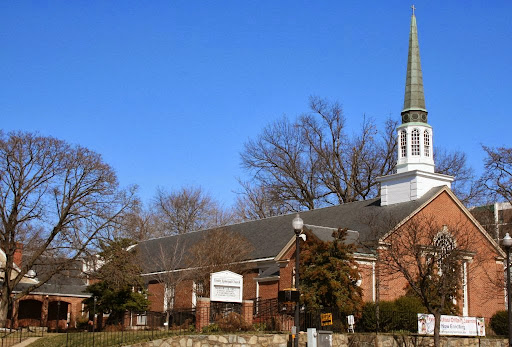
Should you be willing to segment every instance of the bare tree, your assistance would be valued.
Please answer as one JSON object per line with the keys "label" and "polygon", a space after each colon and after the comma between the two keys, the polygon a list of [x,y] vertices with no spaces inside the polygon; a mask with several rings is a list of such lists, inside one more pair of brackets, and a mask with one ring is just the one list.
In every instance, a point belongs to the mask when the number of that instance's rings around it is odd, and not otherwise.
{"label": "bare tree", "polygon": [[116,237],[121,238],[128,238],[137,241],[141,241],[156,237],[162,236],[161,233],[162,228],[161,226],[162,220],[153,210],[144,206],[139,199],[137,199],[130,210],[121,217]]}
{"label": "bare tree", "polygon": [[395,131],[397,123],[388,119],[384,131],[380,134],[373,120],[363,117],[361,128],[354,136],[347,136],[345,126],[345,120],[341,107],[338,103],[330,103],[323,99],[311,97],[310,102],[312,113],[301,116],[299,123],[304,137],[318,159],[318,177],[322,186],[326,188],[329,196],[335,196],[334,203],[341,204],[374,197],[378,194],[378,184],[374,178],[391,173],[396,162],[396,148]]}
{"label": "bare tree", "polygon": [[247,258],[253,250],[252,244],[245,238],[241,235],[223,228],[213,230],[204,232],[200,241],[190,248],[189,253],[186,259],[188,266],[195,269],[191,274],[196,285],[196,295],[207,297],[209,294],[210,274],[213,272],[228,270],[239,273],[245,270],[245,265],[241,262]]}
{"label": "bare tree", "polygon": [[[0,246],[5,254],[5,261],[1,265],[1,272],[4,278],[0,291],[0,323],[5,324],[9,306],[16,300],[45,283],[56,273],[63,269],[68,262],[59,261],[63,259],[71,261],[82,255],[93,243],[94,239],[101,233],[109,229],[130,204],[131,197],[118,190],[117,178],[111,167],[103,162],[100,155],[80,146],[73,146],[55,138],[20,132],[18,133],[0,134],[0,211],[1,215]],[[45,259],[58,259],[51,270],[39,277],[39,282],[30,284],[21,292],[14,294],[13,290],[26,276],[29,270]],[[23,264],[19,267],[14,263],[15,253],[19,242],[23,242],[26,246],[24,250]]]}
{"label": "bare tree", "polygon": [[277,197],[286,210],[307,209],[314,209],[327,194],[320,185],[316,175],[318,162],[311,149],[304,141],[298,124],[290,122],[287,118],[283,118],[264,128],[260,136],[255,140],[251,140],[245,144],[245,148],[241,156],[243,167],[249,172],[253,174],[257,185],[266,187],[272,195]]}
{"label": "bare tree", "polygon": [[337,103],[331,103],[321,98],[311,98],[310,103],[311,113],[303,115],[293,122],[284,118],[266,127],[256,140],[251,140],[245,144],[245,148],[241,155],[243,167],[254,176],[257,187],[264,187],[275,200],[280,201],[282,208],[287,211],[295,211],[323,206],[327,204],[339,204],[374,197],[379,193],[375,177],[390,173],[396,161],[396,141],[394,131],[396,123],[388,120],[384,132],[379,132],[371,119],[363,118],[361,130],[354,136],[347,135],[345,121],[341,106]]}
{"label": "bare tree", "polygon": [[485,161],[485,171],[482,180],[485,186],[492,194],[494,199],[499,200],[504,200],[512,204],[512,148],[502,147],[495,148],[483,146],[483,148],[487,154],[487,157]]}
{"label": "bare tree", "polygon": [[244,182],[239,182],[243,190],[239,194],[236,201],[236,205],[234,209],[237,219],[244,221],[249,220],[261,219],[284,214],[288,211],[282,204],[278,196],[275,195],[273,191],[269,188],[261,185],[257,186],[253,185],[249,182]]}
{"label": "bare tree", "polygon": [[232,221],[232,214],[226,211],[212,198],[200,188],[193,188],[185,187],[176,191],[168,192],[161,188],[157,192],[154,203],[154,207],[157,215],[160,219],[161,230],[161,234],[170,235],[181,234],[228,224]]}
{"label": "bare tree", "polygon": [[[463,284],[464,266],[468,266],[465,276],[481,276],[483,264],[495,264],[495,257],[497,253],[482,251],[476,248],[482,246],[476,241],[476,237],[467,220],[453,221],[448,225],[441,225],[438,218],[428,215],[414,217],[403,225],[399,226],[382,239],[380,246],[379,258],[380,262],[380,274],[387,279],[386,286],[398,287],[404,279],[410,291],[418,297],[429,312],[435,316],[434,340],[435,346],[440,346],[440,318],[442,314],[456,313],[459,308],[455,303],[460,298]],[[498,272],[493,275],[491,269],[485,269],[489,276],[496,275],[488,284],[489,297],[497,295],[502,288],[500,284]]]}
{"label": "bare tree", "polygon": [[[383,128],[379,129],[373,119],[363,116],[361,126],[354,134],[349,134],[341,104],[312,96],[310,100],[310,112],[301,116],[294,120],[283,118],[267,126],[257,138],[247,142],[241,156],[242,165],[254,178],[250,186],[242,184],[242,192],[237,205],[238,213],[245,218],[268,216],[268,211],[290,212],[311,209],[333,204],[340,204],[373,198],[379,195],[379,185],[375,178],[393,173],[397,158],[397,145],[396,130],[398,122],[390,119],[386,121]],[[466,203],[479,201],[482,192],[471,168],[468,167],[465,154],[461,152],[436,151],[437,172],[455,176],[454,191]]]}
{"label": "bare tree", "polygon": [[466,153],[459,151],[450,152],[436,147],[435,152],[436,172],[447,175],[454,176],[455,179],[452,185],[452,190],[457,196],[466,206],[479,204],[482,200],[484,195],[483,185],[476,178],[473,168],[468,166]]}
{"label": "bare tree", "polygon": [[159,253],[155,257],[155,261],[161,270],[155,275],[157,281],[164,286],[164,309],[166,313],[166,321],[169,322],[170,313],[174,305],[176,291],[179,284],[186,279],[187,272],[183,271],[185,249],[179,239],[176,239],[176,242],[169,248],[164,248],[160,245]]}

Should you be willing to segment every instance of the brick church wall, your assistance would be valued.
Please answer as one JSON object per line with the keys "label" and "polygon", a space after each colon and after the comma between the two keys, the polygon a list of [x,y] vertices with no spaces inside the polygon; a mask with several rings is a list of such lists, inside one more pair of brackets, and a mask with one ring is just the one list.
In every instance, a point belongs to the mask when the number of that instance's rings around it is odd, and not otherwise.
{"label": "brick church wall", "polygon": [[[501,286],[503,282],[503,266],[500,255],[488,240],[455,202],[448,193],[443,192],[416,215],[409,223],[413,223],[415,219],[419,220],[433,217],[438,225],[446,225],[449,231],[451,225],[461,227],[461,239],[467,239],[471,240],[467,245],[474,254],[473,259],[468,260],[468,303],[470,316],[478,316],[489,317],[498,310],[504,309],[504,292]],[[408,282],[400,275],[389,275],[381,273],[380,300],[392,300],[404,294]],[[462,308],[462,298],[457,304]],[[407,224],[401,227],[406,228]]]}

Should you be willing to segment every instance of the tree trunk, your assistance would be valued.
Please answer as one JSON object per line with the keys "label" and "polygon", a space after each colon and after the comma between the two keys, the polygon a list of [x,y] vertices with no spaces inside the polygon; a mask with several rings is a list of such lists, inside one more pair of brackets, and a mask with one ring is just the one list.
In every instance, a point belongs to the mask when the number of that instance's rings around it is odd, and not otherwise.
{"label": "tree trunk", "polygon": [[440,320],[441,314],[436,312],[437,313],[434,313],[435,322],[434,331],[434,345],[435,347],[439,347],[441,346],[440,341]]}
{"label": "tree trunk", "polygon": [[170,328],[170,323],[169,319],[170,317],[170,313],[169,309],[167,309],[166,314],[167,330],[168,332]]}
{"label": "tree trunk", "polygon": [[7,322],[7,318],[9,307],[9,300],[5,299],[5,298],[2,294],[2,298],[0,301],[0,327],[5,328],[7,328],[6,324]]}

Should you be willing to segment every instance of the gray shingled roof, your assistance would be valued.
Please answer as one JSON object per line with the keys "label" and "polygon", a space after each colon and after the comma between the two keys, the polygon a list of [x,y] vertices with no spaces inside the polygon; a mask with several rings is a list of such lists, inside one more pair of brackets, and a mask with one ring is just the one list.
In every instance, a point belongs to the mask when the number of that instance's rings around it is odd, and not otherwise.
{"label": "gray shingled roof", "polygon": [[[358,251],[371,251],[373,245],[377,239],[392,228],[389,221],[397,223],[405,218],[440,191],[444,187],[435,187],[418,200],[380,207],[380,198],[350,203],[301,212],[300,215],[306,226],[313,230],[316,235],[322,239],[330,238],[331,230],[316,227],[337,228],[346,228],[359,233],[349,233],[349,238],[358,237]],[[255,260],[275,257],[286,245],[294,235],[292,228],[292,223],[295,213],[231,225],[224,227],[227,231],[238,233],[247,239],[255,248],[246,260]],[[137,247],[143,268],[143,273],[150,273],[164,270],[157,259],[162,250],[173,250],[177,242],[187,250],[193,245],[201,240],[211,229],[179,235],[158,238],[140,242]],[[184,260],[180,267],[184,269],[186,265]]]}

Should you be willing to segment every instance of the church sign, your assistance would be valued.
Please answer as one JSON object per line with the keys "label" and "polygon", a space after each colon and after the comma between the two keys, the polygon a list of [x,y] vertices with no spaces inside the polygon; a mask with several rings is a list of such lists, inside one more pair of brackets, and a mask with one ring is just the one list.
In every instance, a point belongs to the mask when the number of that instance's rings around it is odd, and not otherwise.
{"label": "church sign", "polygon": [[227,270],[210,274],[210,301],[242,303],[243,294],[243,276]]}
{"label": "church sign", "polygon": [[[468,317],[441,315],[440,328],[440,335],[465,336],[485,336],[485,325],[484,318],[478,317]],[[418,334],[434,335],[434,325],[435,324],[434,315],[430,314],[418,314]]]}

